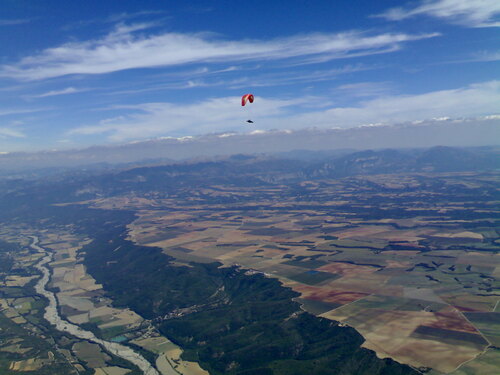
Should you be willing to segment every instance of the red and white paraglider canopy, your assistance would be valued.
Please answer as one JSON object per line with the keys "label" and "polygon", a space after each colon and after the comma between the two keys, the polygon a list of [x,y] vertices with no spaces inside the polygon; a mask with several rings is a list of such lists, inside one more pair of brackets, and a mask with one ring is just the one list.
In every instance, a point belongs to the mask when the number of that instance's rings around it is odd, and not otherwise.
{"label": "red and white paraglider canopy", "polygon": [[248,103],[247,102],[253,103],[254,99],[254,98],[253,94],[246,94],[242,96],[241,102],[242,104],[240,105],[244,106]]}

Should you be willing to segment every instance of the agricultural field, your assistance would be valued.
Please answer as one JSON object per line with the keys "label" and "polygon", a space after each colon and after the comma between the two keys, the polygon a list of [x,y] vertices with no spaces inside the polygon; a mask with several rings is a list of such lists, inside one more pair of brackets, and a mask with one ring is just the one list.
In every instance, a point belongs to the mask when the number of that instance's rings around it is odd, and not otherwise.
{"label": "agricultural field", "polygon": [[127,339],[124,335],[131,331],[139,329],[144,319],[128,309],[118,309],[111,307],[111,301],[103,297],[102,286],[95,283],[94,279],[87,274],[81,260],[77,254],[78,249],[89,241],[79,241],[76,237],[66,233],[51,234],[47,233],[42,237],[41,245],[54,252],[54,261],[49,264],[53,272],[49,287],[56,290],[62,315],[75,324],[92,324],[96,326],[103,338],[113,340]]}
{"label": "agricultural field", "polygon": [[2,228],[2,236],[4,243],[11,244],[3,249],[3,255],[9,255],[11,267],[0,279],[0,373],[8,375],[25,373],[34,373],[42,375],[78,374],[78,366],[83,371],[83,367],[79,365],[77,358],[70,354],[66,357],[65,352],[67,338],[55,331],[43,318],[43,310],[46,304],[44,300],[34,293],[32,282],[40,276],[33,272],[32,265],[40,258],[21,245],[26,241],[20,241],[20,245],[13,242],[16,238],[9,234],[6,228]]}
{"label": "agricultural field", "polygon": [[[498,201],[477,196],[477,190],[490,188],[495,179],[491,175],[457,174],[450,173],[436,176],[414,175],[403,178],[389,175],[349,178],[345,180],[304,182],[294,188],[299,192],[285,194],[279,189],[250,189],[216,186],[169,199],[137,202],[137,219],[129,225],[129,238],[139,244],[158,247],[181,263],[218,261],[226,266],[237,265],[251,273],[259,273],[278,278],[284,285],[301,294],[298,300],[306,311],[356,328],[366,340],[363,346],[375,351],[380,357],[389,357],[417,368],[429,368],[437,374],[449,373],[463,369],[485,366],[499,356],[500,323],[499,319],[500,281]],[[239,204],[219,204],[221,196],[241,197]],[[99,200],[94,207],[116,208],[117,201]],[[133,208],[133,202],[127,201],[126,208]]]}
{"label": "agricultural field", "polygon": [[[57,291],[61,314],[71,322],[89,328],[100,337],[107,340],[123,343],[129,342],[157,355],[156,362],[160,364],[162,374],[168,375],[178,367],[183,367],[185,375],[201,375],[208,374],[193,362],[183,361],[179,358],[182,350],[166,338],[158,334],[150,323],[146,321],[138,314],[127,308],[117,308],[112,306],[112,300],[106,296],[101,285],[96,283],[94,279],[87,273],[83,264],[83,254],[78,253],[82,246],[89,243],[89,239],[80,239],[76,236],[67,232],[58,232],[52,233],[46,232],[41,243],[44,247],[52,250],[54,254],[54,261],[49,264],[53,272],[49,286]],[[99,350],[97,345],[83,342],[79,347],[84,350],[72,350],[87,362],[87,366],[112,374],[121,375],[116,369],[105,369],[107,355]],[[166,344],[168,349],[161,350]],[[84,358],[90,357],[90,362]]]}
{"label": "agricultural field", "polygon": [[[236,162],[207,163],[128,170],[86,182],[86,194],[80,195],[78,179],[63,186],[60,197],[52,193],[37,201],[38,213],[13,204],[9,214],[15,225],[5,221],[0,230],[0,306],[4,324],[33,332],[42,341],[16,341],[14,336],[0,343],[0,366],[8,374],[36,368],[41,373],[55,364],[98,374],[135,375],[136,371],[94,344],[54,330],[42,317],[45,301],[34,293],[33,286],[39,276],[32,268],[44,255],[29,250],[29,236],[36,235],[53,258],[47,265],[52,273],[48,287],[58,298],[60,316],[102,338],[132,346],[163,374],[181,373],[186,375],[259,373],[289,375],[291,367],[297,373],[424,374],[494,374],[499,367],[500,315],[500,249],[498,172],[413,172],[409,164],[405,173],[356,175],[339,164],[327,163],[305,171],[285,163],[276,163],[277,171],[268,172],[259,160],[247,162],[244,158]],[[377,157],[352,161],[362,174]],[[35,184],[26,191],[36,197],[42,185]]]}
{"label": "agricultural field", "polygon": [[[41,374],[77,374],[88,370],[95,374],[106,375],[133,375],[138,373],[128,368],[124,361],[107,352],[97,344],[62,334],[50,326],[43,317],[45,302],[32,289],[33,283],[40,277],[36,274],[31,274],[34,265],[40,258],[40,254],[34,253],[25,247],[12,254],[13,267],[17,267],[22,275],[7,271],[0,280],[0,322],[0,372],[7,374],[34,372]],[[129,342],[144,350],[157,355],[162,375],[170,375],[177,367],[185,369],[184,375],[199,375],[208,374],[195,363],[179,359],[182,351],[167,339],[158,334],[153,327],[141,317],[129,309],[119,309],[111,306],[113,302],[104,295],[102,288],[85,270],[78,250],[90,241],[60,228],[56,231],[43,230],[37,233],[41,239],[41,245],[53,252],[53,261],[49,263],[52,273],[51,280],[48,287],[55,292],[59,302],[59,311],[62,317],[91,331],[106,340],[124,343]],[[25,246],[29,243],[29,234],[34,232],[34,228],[25,228],[22,237],[15,236],[13,229],[3,228],[2,237],[11,241],[22,239]],[[153,344],[155,339],[168,344],[166,350],[161,350],[162,346]],[[58,350],[53,349],[54,342],[58,343]],[[52,333],[47,338],[47,330]]]}

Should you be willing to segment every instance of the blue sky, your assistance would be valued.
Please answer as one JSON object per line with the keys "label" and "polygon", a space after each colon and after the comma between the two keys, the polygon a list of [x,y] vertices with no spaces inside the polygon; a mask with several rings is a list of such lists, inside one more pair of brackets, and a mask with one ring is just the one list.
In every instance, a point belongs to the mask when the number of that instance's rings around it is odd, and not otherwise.
{"label": "blue sky", "polygon": [[[499,0],[334,1],[188,1],[115,1],[3,0],[0,5],[0,152],[79,148],[91,145],[123,143],[158,137],[186,137],[209,133],[254,132],[274,129],[343,128],[377,124],[415,123],[432,118],[479,118],[500,116],[500,4]],[[245,93],[254,93],[256,101],[243,109],[238,100]],[[249,117],[256,122],[252,125],[244,123]]]}

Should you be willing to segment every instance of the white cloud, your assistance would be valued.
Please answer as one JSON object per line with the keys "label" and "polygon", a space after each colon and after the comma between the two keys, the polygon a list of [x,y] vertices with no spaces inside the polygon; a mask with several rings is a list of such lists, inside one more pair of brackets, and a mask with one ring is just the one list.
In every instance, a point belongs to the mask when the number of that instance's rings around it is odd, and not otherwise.
{"label": "white cloud", "polygon": [[258,98],[254,104],[242,108],[240,103],[241,97],[223,97],[189,104],[177,105],[170,103],[149,103],[132,106],[121,106],[122,109],[136,110],[133,114],[126,116],[120,116],[103,120],[98,125],[86,126],[70,130],[69,135],[82,135],[105,134],[113,141],[121,141],[140,138],[159,136],[168,134],[185,135],[196,135],[229,130],[240,130],[242,126],[246,126],[245,121],[253,115],[268,118],[285,115],[291,107],[317,100],[311,97],[285,100]]}
{"label": "white cloud", "polygon": [[463,117],[475,117],[496,114],[500,111],[500,81],[491,81],[471,85],[456,89],[435,91],[417,95],[395,96],[384,96],[366,101],[355,107],[333,108],[320,112],[304,114],[291,119],[295,128],[307,126],[330,127],[334,126],[349,127],[375,123],[384,124],[392,124],[410,121],[423,120],[444,117],[458,118]]}
{"label": "white cloud", "polygon": [[[135,89],[123,90],[117,90],[107,93],[107,95],[132,95],[140,93],[169,89],[188,89],[202,87],[226,87],[232,89],[239,88],[262,87],[273,87],[298,83],[309,83],[336,79],[340,75],[381,68],[381,66],[372,66],[361,64],[355,64],[333,69],[322,69],[310,71],[289,70],[279,71],[271,73],[264,73],[254,72],[250,75],[245,75],[245,71],[241,73],[238,78],[227,78],[211,77],[209,76],[232,71],[235,69],[227,69],[216,71],[211,71],[204,69],[173,74],[168,83],[153,84],[148,87]],[[194,78],[192,77],[205,75],[205,78]]]}
{"label": "white cloud", "polygon": [[4,116],[20,114],[30,113],[42,111],[47,110],[45,109],[37,108],[39,109],[0,109],[0,116]]}
{"label": "white cloud", "polygon": [[6,137],[15,138],[24,138],[25,136],[25,134],[20,131],[19,130],[5,127],[0,127],[0,138],[8,138]]}
{"label": "white cloud", "polygon": [[31,97],[36,98],[41,98],[54,96],[70,94],[86,91],[88,90],[84,89],[77,89],[73,87],[69,87],[64,89],[58,90],[54,90],[50,91],[40,94],[36,95],[32,95]]}
{"label": "white cloud", "polygon": [[359,82],[357,83],[349,84],[345,84],[340,86],[335,89],[337,90],[341,90],[343,94],[345,94],[356,97],[371,97],[385,95],[393,91],[393,85],[389,82]]}
{"label": "white cloud", "polygon": [[0,75],[22,80],[36,80],[62,76],[70,74],[100,74],[129,69],[171,66],[190,63],[231,62],[259,60],[303,59],[307,64],[339,58],[389,52],[396,50],[405,42],[438,36],[438,33],[414,35],[399,33],[389,33],[374,35],[356,31],[333,34],[319,33],[294,36],[269,40],[241,40],[237,41],[223,40],[210,33],[184,34],[178,33],[166,33],[154,35],[145,35],[137,32],[149,28],[151,24],[142,24],[126,25],[122,24],[102,39],[79,42],[72,42],[44,50],[40,54],[23,58],[18,64],[1,66]]}
{"label": "white cloud", "polygon": [[30,19],[0,19],[0,26],[5,26],[18,25],[28,23],[30,22]]}
{"label": "white cloud", "polygon": [[376,16],[391,20],[397,21],[420,15],[426,15],[447,20],[447,21],[469,27],[500,27],[500,0],[422,0],[418,6],[412,8],[408,7],[406,8],[400,7],[392,8],[383,13]]}
{"label": "white cloud", "polygon": [[478,62],[489,62],[500,61],[500,51],[492,52],[487,51],[485,52],[481,52],[477,53],[475,57],[471,59],[465,61]]}
{"label": "white cloud", "polygon": [[166,13],[163,11],[157,11],[145,10],[147,11],[142,11],[130,13],[124,12],[117,14],[112,15],[108,17],[106,21],[113,23],[116,22],[128,20],[144,16],[159,15],[163,15]]}
{"label": "white cloud", "polygon": [[380,68],[376,66],[371,66],[360,64],[348,65],[340,68],[303,71],[286,70],[282,72],[276,72],[264,74],[254,74],[251,76],[244,76],[232,81],[222,81],[223,85],[231,88],[250,87],[270,87],[299,83],[308,83],[332,80],[341,75]]}
{"label": "white cloud", "polygon": [[[243,108],[239,104],[239,97],[209,99],[203,102],[178,105],[171,103],[149,103],[121,108],[131,110],[131,114],[103,120],[99,124],[77,128],[69,132],[70,136],[103,134],[113,141],[120,141],[170,135],[171,136],[196,135],[217,132],[247,131],[253,129],[301,129],[310,127],[327,128],[346,128],[370,124],[391,124],[436,118],[448,117],[452,118],[485,116],[498,114],[500,99],[500,81],[490,81],[456,89],[435,91],[417,95],[397,96],[383,96],[362,102],[357,107],[333,107],[329,98],[307,97],[281,100],[258,97],[253,104]],[[244,122],[249,118],[255,120],[255,125],[248,125]],[[327,108],[314,105],[327,103]]]}

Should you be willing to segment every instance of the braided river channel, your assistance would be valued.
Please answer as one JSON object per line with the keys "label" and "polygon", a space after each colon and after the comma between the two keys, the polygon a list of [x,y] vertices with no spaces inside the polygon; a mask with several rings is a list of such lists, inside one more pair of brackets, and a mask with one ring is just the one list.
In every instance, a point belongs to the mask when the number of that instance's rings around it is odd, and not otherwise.
{"label": "braided river channel", "polygon": [[32,236],[33,242],[31,248],[43,254],[45,254],[35,266],[38,270],[42,272],[42,276],[35,286],[35,289],[37,293],[47,298],[49,302],[44,314],[44,318],[62,332],[68,333],[78,338],[96,343],[104,347],[107,351],[132,363],[138,367],[145,375],[161,375],[144,357],[130,348],[121,344],[100,339],[95,336],[92,332],[84,330],[80,327],[65,320],[60,316],[57,307],[57,300],[54,293],[45,289],[50,279],[50,270],[46,265],[53,260],[53,254],[38,246],[38,237]]}

